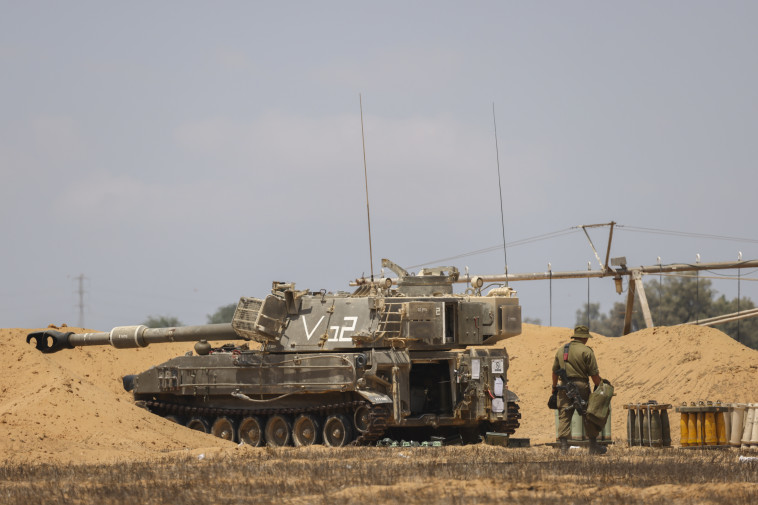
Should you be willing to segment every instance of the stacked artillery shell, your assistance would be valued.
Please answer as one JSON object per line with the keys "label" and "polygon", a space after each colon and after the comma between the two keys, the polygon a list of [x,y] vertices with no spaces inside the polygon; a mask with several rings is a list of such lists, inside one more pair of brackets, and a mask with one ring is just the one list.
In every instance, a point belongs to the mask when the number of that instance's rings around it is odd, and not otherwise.
{"label": "stacked artillery shell", "polygon": [[731,414],[731,423],[732,427],[731,432],[731,436],[728,444],[732,447],[740,447],[743,434],[743,426],[745,425],[745,421],[747,408],[747,404],[732,404],[730,408]]}
{"label": "stacked artillery shell", "polygon": [[623,405],[623,407],[628,410],[627,425],[627,441],[629,446],[671,447],[670,427],[668,414],[667,410],[673,406],[669,404],[659,404],[653,400],[644,403]]}
{"label": "stacked artillery shell", "polygon": [[745,405],[746,412],[742,437],[741,442],[741,447],[744,449],[749,448],[758,449],[758,403],[752,403]]}
{"label": "stacked artillery shell", "polygon": [[577,410],[572,417],[571,422],[571,440],[583,440],[587,438],[584,427],[584,420],[581,415],[580,416]]}
{"label": "stacked artillery shell", "polygon": [[[741,416],[745,409],[738,409],[736,415],[741,419],[735,419],[735,412],[732,407],[719,402],[701,401],[697,403],[693,402],[688,405],[684,403],[675,410],[681,414],[680,425],[680,442],[682,447],[724,447],[731,445],[739,446],[741,442],[738,435],[743,433]],[[734,426],[741,426],[738,430],[733,429]]]}
{"label": "stacked artillery shell", "polygon": [[[585,430],[583,417],[575,409],[571,422],[571,436],[570,441],[576,442],[588,440]],[[598,441],[611,441],[612,437],[611,424],[612,426],[612,410],[611,410],[605,425],[598,436]],[[558,439],[559,425],[559,410],[555,410],[556,441]]]}

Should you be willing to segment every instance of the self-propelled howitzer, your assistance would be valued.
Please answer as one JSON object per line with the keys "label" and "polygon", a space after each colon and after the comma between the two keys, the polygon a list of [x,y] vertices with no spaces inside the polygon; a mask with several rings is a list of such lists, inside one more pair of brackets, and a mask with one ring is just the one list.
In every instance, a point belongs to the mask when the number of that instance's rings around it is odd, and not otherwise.
{"label": "self-propelled howitzer", "polygon": [[[263,299],[241,297],[231,323],[154,329],[143,326],[116,327],[109,332],[76,334],[48,330],[27,335],[43,353],[90,345],[110,345],[119,349],[143,347],[153,343],[196,341],[195,350],[137,374],[123,377],[125,388],[133,393],[137,404],[172,421],[228,439],[255,445],[368,444],[385,435],[416,439],[460,436],[465,441],[477,441],[486,430],[512,434],[519,425],[518,397],[507,389],[508,355],[504,347],[490,345],[521,333],[520,305],[513,289],[500,287],[483,294],[478,281],[464,294],[453,294],[452,284],[460,277],[455,267],[424,269],[414,276],[386,259],[382,264],[399,274],[396,279],[356,280],[354,293],[337,293],[297,291],[294,284],[275,282],[271,293]],[[208,341],[240,340],[252,341],[255,345],[213,347]]]}

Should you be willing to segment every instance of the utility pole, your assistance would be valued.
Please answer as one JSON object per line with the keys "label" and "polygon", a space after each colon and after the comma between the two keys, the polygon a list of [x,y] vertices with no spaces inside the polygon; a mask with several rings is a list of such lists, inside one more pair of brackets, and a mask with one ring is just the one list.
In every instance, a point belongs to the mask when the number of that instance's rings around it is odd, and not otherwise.
{"label": "utility pole", "polygon": [[84,287],[84,280],[87,279],[84,274],[80,274],[80,275],[74,278],[74,279],[78,281],[78,287],[77,291],[79,300],[77,306],[79,310],[79,314],[78,325],[79,328],[84,328],[84,296],[85,292]]}

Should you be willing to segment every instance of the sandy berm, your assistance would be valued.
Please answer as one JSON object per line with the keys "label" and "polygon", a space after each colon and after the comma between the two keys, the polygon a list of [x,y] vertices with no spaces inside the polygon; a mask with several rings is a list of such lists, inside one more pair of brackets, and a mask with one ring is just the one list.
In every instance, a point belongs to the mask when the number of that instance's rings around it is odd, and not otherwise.
{"label": "sandy berm", "polygon": [[[151,459],[173,453],[254,450],[176,425],[135,406],[130,393],[123,391],[121,380],[122,375],[140,372],[193,349],[188,343],[156,345],[141,349],[118,350],[108,347],[79,348],[45,356],[24,341],[29,329],[0,329],[5,365],[0,368],[0,462],[92,463]],[[758,352],[742,345],[716,329],[691,326],[650,328],[616,339],[594,334],[588,345],[594,348],[602,376],[613,382],[617,395],[613,401],[613,436],[620,444],[625,442],[626,414],[622,404],[650,400],[677,405],[684,401],[756,402],[755,379],[758,368]],[[570,339],[571,329],[525,325],[523,335],[503,341],[511,358],[507,386],[519,396],[522,414],[521,425],[515,436],[531,439],[532,445],[555,441],[554,413],[545,407],[550,391],[550,371],[555,350]],[[679,445],[678,416],[671,410],[672,444]]]}

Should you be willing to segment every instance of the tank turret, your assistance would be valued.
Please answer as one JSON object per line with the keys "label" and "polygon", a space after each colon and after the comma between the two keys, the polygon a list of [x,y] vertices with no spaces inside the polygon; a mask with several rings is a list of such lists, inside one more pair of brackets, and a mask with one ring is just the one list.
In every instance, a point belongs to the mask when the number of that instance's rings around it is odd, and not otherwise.
{"label": "tank turret", "polygon": [[[433,436],[458,436],[473,442],[485,431],[512,433],[519,426],[518,397],[507,389],[508,354],[504,348],[481,348],[521,333],[520,305],[515,291],[506,287],[494,288],[484,295],[477,277],[465,294],[453,294],[453,284],[461,279],[455,267],[426,268],[413,275],[386,259],[382,265],[397,274],[398,278],[356,279],[354,293],[298,290],[294,283],[273,282],[271,293],[262,299],[241,297],[231,323],[154,329],[143,326],[121,326],[106,332],[76,334],[47,330],[27,335],[43,353],[90,345],[109,345],[119,349],[134,348],[165,342],[197,342],[195,354],[181,356],[123,380],[139,405],[178,423],[225,438],[254,445],[367,444],[386,434],[418,439]],[[214,348],[209,342],[241,339],[256,342],[259,349],[230,345]]]}

